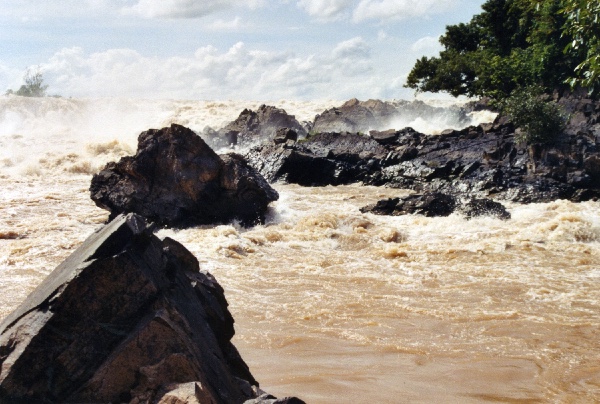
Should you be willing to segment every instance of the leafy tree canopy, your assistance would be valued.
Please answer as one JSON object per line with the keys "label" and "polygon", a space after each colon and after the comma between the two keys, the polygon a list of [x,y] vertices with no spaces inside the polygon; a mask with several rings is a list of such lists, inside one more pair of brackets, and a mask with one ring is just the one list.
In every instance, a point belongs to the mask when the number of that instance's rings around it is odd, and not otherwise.
{"label": "leafy tree canopy", "polygon": [[575,68],[574,74],[569,80],[569,84],[573,87],[579,86],[597,91],[600,86],[600,2],[596,0],[563,0],[564,6],[562,12],[566,18],[565,29],[565,36],[569,38],[570,42],[567,49],[570,53],[575,55],[576,59],[579,63]]}
{"label": "leafy tree canopy", "polygon": [[448,26],[440,41],[444,48],[438,57],[423,57],[417,60],[407,79],[406,86],[422,92],[447,92],[453,95],[486,96],[499,100],[505,99],[517,89],[535,85],[547,91],[565,87],[567,83],[573,86],[593,87],[600,79],[600,43],[599,39],[600,3],[596,0],[489,0],[482,5],[483,12],[473,17],[469,23]]}

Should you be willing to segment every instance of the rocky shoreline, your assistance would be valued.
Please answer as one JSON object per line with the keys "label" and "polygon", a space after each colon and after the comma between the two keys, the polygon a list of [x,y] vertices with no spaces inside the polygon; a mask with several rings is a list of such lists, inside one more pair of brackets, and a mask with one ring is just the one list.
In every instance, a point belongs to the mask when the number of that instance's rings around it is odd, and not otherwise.
{"label": "rocky shoreline", "polygon": [[[412,189],[418,192],[439,192],[460,197],[483,197],[522,203],[546,202],[558,199],[567,199],[575,202],[596,199],[600,196],[600,103],[587,99],[565,98],[558,101],[570,115],[566,131],[555,144],[533,144],[517,143],[514,135],[520,130],[504,117],[497,117],[494,122],[457,130],[448,129],[437,135],[427,135],[408,128],[365,133],[337,132],[318,133],[298,142],[294,141],[264,143],[249,150],[245,155],[250,163],[269,181],[283,181],[307,186],[336,185],[360,182],[364,184]],[[358,108],[357,116],[363,112]]]}

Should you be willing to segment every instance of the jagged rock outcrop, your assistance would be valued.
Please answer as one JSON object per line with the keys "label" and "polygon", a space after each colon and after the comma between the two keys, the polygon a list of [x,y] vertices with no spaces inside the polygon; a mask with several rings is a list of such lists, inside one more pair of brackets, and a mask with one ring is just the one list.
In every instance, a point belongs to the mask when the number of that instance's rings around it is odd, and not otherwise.
{"label": "jagged rock outcrop", "polygon": [[122,213],[137,213],[160,225],[180,227],[239,220],[244,224],[253,224],[263,221],[269,203],[278,199],[278,194],[255,169],[248,165],[242,156],[235,154],[217,155],[202,139],[189,129],[175,124],[159,130],[153,129],[140,133],[136,155],[124,157],[118,162],[108,163],[105,168],[93,176],[90,187],[91,197],[98,206],[110,211],[112,217]]}
{"label": "jagged rock outcrop", "polygon": [[152,234],[152,230],[141,216],[131,214],[120,216],[89,237],[76,251],[53,271],[23,303],[0,324],[0,402],[11,403],[184,403],[241,403],[264,395],[231,341],[234,332],[233,321],[222,288],[210,274],[200,270],[198,260],[178,242],[169,238],[161,240]]}
{"label": "jagged rock outcrop", "polygon": [[353,133],[320,133],[310,137],[306,141],[298,142],[289,139],[284,143],[275,143],[265,144],[252,148],[245,156],[251,165],[261,172],[266,179],[271,182],[280,180],[307,186],[336,185],[350,183],[365,180],[369,174],[378,169],[377,162],[382,160],[387,154],[386,149],[369,137]]}
{"label": "jagged rock outcrop", "polygon": [[400,134],[395,142],[387,145],[390,153],[382,163],[383,169],[365,182],[371,184],[414,189],[420,192],[432,191],[481,197],[491,196],[495,198],[520,202],[545,202],[557,199],[567,199],[578,201],[600,197],[600,183],[593,180],[595,174],[593,161],[598,156],[599,144],[596,139],[582,132],[567,134],[554,145],[520,144],[515,141],[515,126],[501,117],[493,123],[457,130],[448,130],[435,137],[416,133]]}
{"label": "jagged rock outcrop", "polygon": [[216,131],[205,131],[204,136],[213,147],[226,147],[232,145],[242,147],[248,147],[266,140],[272,140],[276,135],[277,130],[283,128],[287,128],[292,130],[301,137],[305,137],[307,133],[306,129],[296,120],[294,116],[290,115],[284,110],[273,106],[261,105],[256,112],[248,109],[244,109],[236,120],[232,121],[223,128]]}
{"label": "jagged rock outcrop", "polygon": [[415,194],[402,198],[390,198],[381,200],[374,204],[365,206],[359,210],[363,213],[371,213],[379,215],[387,215],[396,216],[410,214],[417,214],[432,217],[439,217],[448,216],[456,211],[458,211],[468,219],[480,216],[491,216],[503,219],[510,219],[511,215],[502,204],[485,198],[470,198],[466,200],[462,200],[451,195],[435,192],[427,192],[422,194]]}
{"label": "jagged rock outcrop", "polygon": [[421,192],[438,192],[457,196],[482,198],[487,197],[525,203],[550,201],[558,199],[581,201],[600,198],[600,103],[585,99],[568,99],[559,101],[571,115],[565,134],[553,144],[524,144],[515,141],[515,134],[519,129],[504,117],[499,117],[492,123],[466,127],[460,130],[446,130],[438,135],[426,135],[409,128],[400,130],[370,131],[368,136],[344,133],[317,134],[297,143],[289,142],[278,145],[268,144],[253,148],[246,155],[250,162],[270,181],[280,180],[307,185],[345,184],[354,182],[411,189]]}
{"label": "jagged rock outcrop", "polygon": [[[453,117],[447,121],[454,121],[458,124],[467,124],[470,120],[465,109],[457,106],[446,108],[435,107],[418,100],[412,101],[388,101],[374,100],[360,101],[356,99],[351,99],[339,107],[329,109],[316,116],[312,128],[312,132],[361,132],[365,133],[372,130],[400,129],[408,123],[420,117],[427,117],[427,119],[436,119],[444,121],[444,117]],[[403,126],[397,127],[403,122]]]}

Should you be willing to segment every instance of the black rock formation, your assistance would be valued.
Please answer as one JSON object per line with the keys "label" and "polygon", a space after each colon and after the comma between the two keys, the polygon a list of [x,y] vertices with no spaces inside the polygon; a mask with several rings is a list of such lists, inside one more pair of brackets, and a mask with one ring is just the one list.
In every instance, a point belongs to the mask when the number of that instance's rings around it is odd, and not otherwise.
{"label": "black rock formation", "polygon": [[546,202],[558,199],[578,201],[600,198],[600,103],[585,99],[568,99],[559,101],[571,115],[566,132],[553,144],[526,144],[515,141],[515,134],[519,129],[504,117],[499,117],[492,123],[467,127],[461,130],[446,130],[438,135],[426,135],[407,128],[400,130],[370,131],[369,136],[353,133],[320,133],[296,143],[288,141],[282,144],[264,144],[251,149],[246,155],[251,165],[255,167],[270,181],[284,181],[306,185],[346,184],[355,182],[411,189],[421,192],[438,192],[462,197],[493,198],[525,203],[534,202]]}
{"label": "black rock formation", "polygon": [[371,213],[379,215],[385,215],[396,216],[410,214],[417,214],[432,217],[439,217],[448,216],[456,211],[458,211],[468,219],[480,216],[491,216],[503,219],[510,219],[511,215],[502,204],[486,198],[470,198],[464,201],[451,195],[435,192],[426,192],[422,194],[415,194],[402,198],[390,198],[381,200],[374,204],[365,206],[359,210],[363,213]]}
{"label": "black rock formation", "polygon": [[244,224],[253,224],[263,221],[268,204],[278,199],[278,194],[255,169],[248,165],[244,158],[236,154],[217,155],[203,140],[192,131],[182,126],[173,125],[159,130],[153,129],[141,133],[138,140],[138,149],[136,155],[122,158],[118,163],[111,162],[101,171],[93,176],[90,187],[91,197],[98,206],[111,212],[111,218],[119,214],[134,212],[160,225],[180,227],[239,220]]}
{"label": "black rock formation", "polygon": [[[185,402],[214,403],[240,403],[258,396],[257,383],[230,340],[234,334],[233,323],[222,288],[209,273],[200,271],[197,259],[179,243],[169,238],[161,240],[154,236],[143,218],[134,214],[120,216],[91,236],[68,258],[54,270],[24,302],[1,323],[0,331],[0,402],[15,403]],[[191,396],[195,401],[160,401],[183,395]]]}

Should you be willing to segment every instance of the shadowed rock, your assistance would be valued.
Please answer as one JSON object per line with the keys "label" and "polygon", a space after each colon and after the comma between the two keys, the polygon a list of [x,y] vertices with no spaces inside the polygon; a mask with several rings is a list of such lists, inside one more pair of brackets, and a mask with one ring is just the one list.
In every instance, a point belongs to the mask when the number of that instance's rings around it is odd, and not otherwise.
{"label": "shadowed rock", "polygon": [[174,125],[159,130],[153,129],[141,133],[138,140],[138,149],[136,155],[122,158],[118,163],[112,162],[92,178],[90,189],[92,199],[98,206],[111,212],[111,218],[121,213],[137,213],[160,225],[180,227],[239,220],[244,224],[263,222],[268,203],[278,199],[278,194],[259,173],[247,164],[243,157],[233,154],[219,156],[194,132],[182,126]]}
{"label": "shadowed rock", "polygon": [[370,137],[353,133],[320,133],[300,142],[295,142],[288,140],[284,143],[278,143],[265,144],[252,148],[245,156],[248,160],[268,181],[272,182],[280,180],[307,186],[334,185],[347,184],[363,180],[371,173],[379,169],[378,162],[385,158],[387,150]]}
{"label": "shadowed rock", "polygon": [[200,271],[197,259],[179,243],[167,237],[162,241],[153,235],[142,217],[132,214],[118,217],[89,238],[45,279],[40,285],[0,326],[0,402],[44,403],[173,402],[169,397],[192,397],[202,403],[240,403],[258,396],[250,386],[258,384],[230,340],[234,334],[233,322],[221,287],[210,274]]}

